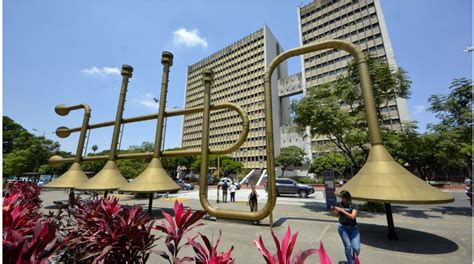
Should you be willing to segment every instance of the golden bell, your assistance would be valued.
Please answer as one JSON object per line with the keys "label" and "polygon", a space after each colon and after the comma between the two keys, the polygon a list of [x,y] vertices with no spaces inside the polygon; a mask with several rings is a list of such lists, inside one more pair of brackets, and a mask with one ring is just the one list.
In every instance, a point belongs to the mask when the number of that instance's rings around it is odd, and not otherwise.
{"label": "golden bell", "polygon": [[83,171],[80,164],[78,162],[74,162],[70,168],[63,174],[59,177],[51,182],[43,186],[43,188],[49,188],[68,189],[77,188],[77,187],[82,185],[88,181],[88,177],[86,175]]}
{"label": "golden bell", "polygon": [[76,189],[83,190],[93,190],[97,191],[106,190],[114,190],[118,189],[127,184],[126,180],[120,172],[117,167],[115,161],[108,160],[105,165],[101,171],[82,185],[77,187]]}
{"label": "golden bell", "polygon": [[424,204],[447,203],[455,201],[448,193],[443,192],[427,183],[411,173],[394,160],[382,144],[372,145],[367,161],[356,175],[344,185],[336,190],[337,195],[343,190],[349,191],[353,199],[386,203],[413,204]]}
{"label": "golden bell", "polygon": [[131,182],[126,184],[124,187],[120,188],[121,191],[133,192],[142,193],[165,192],[169,192],[178,191],[181,187],[171,179],[163,168],[160,159],[156,158],[153,158],[145,170]]}

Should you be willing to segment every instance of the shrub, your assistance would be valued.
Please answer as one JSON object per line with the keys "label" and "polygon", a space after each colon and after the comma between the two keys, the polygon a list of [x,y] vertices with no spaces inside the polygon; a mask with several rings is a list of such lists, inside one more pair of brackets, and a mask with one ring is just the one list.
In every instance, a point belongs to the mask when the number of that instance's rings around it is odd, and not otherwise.
{"label": "shrub", "polygon": [[383,203],[373,202],[365,202],[361,207],[360,209],[367,212],[385,212],[385,207]]}
{"label": "shrub", "polygon": [[2,215],[3,217],[3,261],[6,263],[45,263],[60,245],[56,238],[56,232],[57,226],[51,222],[42,218],[38,211],[41,201],[39,197],[39,188],[29,183],[12,182],[4,186]]}
{"label": "shrub", "polygon": [[41,189],[36,185],[32,183],[28,182],[20,182],[14,181],[6,183],[3,187],[3,197],[8,197],[14,194],[19,194],[16,203],[21,204],[25,206],[32,207],[32,211],[38,210],[42,202],[39,196]]}
{"label": "shrub", "polygon": [[58,261],[68,262],[93,263],[99,262],[110,263],[146,263],[151,251],[153,244],[156,240],[151,234],[151,230],[153,223],[147,213],[142,211],[141,206],[137,205],[130,207],[121,207],[117,198],[96,198],[89,201],[79,201],[78,206],[73,215],[78,225],[68,227],[69,232],[61,248],[62,251]]}
{"label": "shrub", "polygon": [[300,183],[305,184],[324,184],[324,178],[322,177],[313,178],[304,176],[291,176],[287,178],[289,178],[294,180]]}
{"label": "shrub", "polygon": [[320,261],[321,264],[331,264],[331,260],[327,255],[321,241],[320,249],[307,249],[303,251],[299,251],[291,260],[291,255],[298,235],[298,231],[292,236],[290,227],[288,227],[287,231],[281,243],[278,239],[274,234],[273,231],[271,232],[277,251],[275,254],[270,253],[266,248],[260,235],[258,240],[255,240],[254,243],[264,258],[267,264],[302,264],[311,254],[319,253]]}
{"label": "shrub", "polygon": [[182,245],[180,245],[181,240],[183,239],[185,234],[194,228],[203,224],[195,224],[205,215],[205,211],[195,211],[192,215],[190,207],[186,212],[182,203],[175,201],[173,210],[175,215],[173,217],[164,211],[162,211],[164,218],[165,216],[166,221],[160,221],[154,228],[164,233],[166,247],[169,253],[159,250],[152,250],[170,263],[179,263],[187,261],[192,261],[192,258],[188,257],[184,257],[180,258],[178,255],[181,249],[189,245],[189,241]]}
{"label": "shrub", "polygon": [[192,245],[193,249],[197,255],[194,259],[196,264],[233,264],[236,262],[231,257],[233,249],[233,245],[227,252],[222,252],[218,253],[217,248],[220,242],[221,232],[219,230],[219,236],[215,245],[215,246],[212,245],[208,237],[200,233],[198,233],[205,245],[204,247],[196,241],[197,236],[192,239],[188,238],[188,243]]}

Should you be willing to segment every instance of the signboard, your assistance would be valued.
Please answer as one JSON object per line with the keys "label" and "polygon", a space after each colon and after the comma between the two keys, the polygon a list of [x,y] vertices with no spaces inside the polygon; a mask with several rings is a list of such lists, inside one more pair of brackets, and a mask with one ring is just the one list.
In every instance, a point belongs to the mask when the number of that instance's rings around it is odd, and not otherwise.
{"label": "signboard", "polygon": [[332,170],[328,170],[323,173],[324,178],[325,182],[325,192],[326,206],[328,210],[330,210],[331,206],[335,206],[337,202],[335,191],[336,188],[334,180],[334,174]]}

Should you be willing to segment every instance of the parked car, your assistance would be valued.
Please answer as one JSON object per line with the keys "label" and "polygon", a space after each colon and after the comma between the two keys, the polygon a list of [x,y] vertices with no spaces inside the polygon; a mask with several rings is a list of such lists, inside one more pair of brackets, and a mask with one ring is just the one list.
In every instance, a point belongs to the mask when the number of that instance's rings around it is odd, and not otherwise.
{"label": "parked car", "polygon": [[311,194],[315,192],[315,189],[311,186],[303,184],[298,183],[295,181],[291,179],[285,178],[280,178],[276,179],[276,188],[277,196],[279,196],[282,194],[297,194],[302,198],[306,198]]}
{"label": "parked car", "polygon": [[176,183],[180,186],[182,190],[192,190],[194,189],[194,185],[184,180],[180,179],[176,180]]}
{"label": "parked car", "polygon": [[[228,187],[230,187],[232,183],[232,179],[227,177],[223,177],[225,178],[221,178],[218,183],[218,186],[222,186],[224,183],[225,182],[227,183]],[[237,190],[241,189],[239,188],[241,187],[239,182],[235,182],[233,183],[237,186]]]}
{"label": "parked car", "polygon": [[347,183],[347,180],[345,179],[340,179],[336,182],[340,183],[338,184],[341,185],[341,186]]}
{"label": "parked car", "polygon": [[39,180],[37,184],[38,187],[43,187],[45,183],[44,181],[40,180]]}

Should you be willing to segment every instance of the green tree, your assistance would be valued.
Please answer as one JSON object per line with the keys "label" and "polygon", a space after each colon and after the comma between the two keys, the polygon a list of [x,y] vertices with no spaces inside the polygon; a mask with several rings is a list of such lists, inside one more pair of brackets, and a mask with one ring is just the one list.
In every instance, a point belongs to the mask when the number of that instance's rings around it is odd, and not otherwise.
{"label": "green tree", "polygon": [[368,154],[368,147],[366,144],[368,140],[367,130],[365,126],[364,116],[362,110],[356,110],[361,107],[357,103],[351,99],[347,100],[354,102],[346,108],[342,108],[335,89],[339,88],[338,84],[347,85],[346,80],[340,79],[333,83],[329,83],[314,87],[309,88],[305,96],[298,102],[292,102],[292,110],[294,113],[294,121],[299,131],[303,133],[308,125],[311,127],[311,132],[312,136],[322,136],[327,138],[336,148],[344,153],[355,166],[358,166],[356,156],[361,151]]}
{"label": "green tree", "polygon": [[3,116],[3,154],[7,154],[13,151],[14,146],[13,145],[13,141],[23,132],[28,132],[22,126],[17,123],[7,116]]}
{"label": "green tree", "polygon": [[[390,129],[393,129],[393,121],[388,108],[389,104],[397,98],[403,98],[408,99],[411,93],[410,88],[412,83],[407,74],[406,70],[400,67],[396,69],[392,68],[385,60],[381,60],[368,55],[367,58],[369,69],[369,73],[374,93],[375,101],[377,105],[377,112],[382,125],[384,124],[385,116],[383,116],[381,109],[385,109],[390,126]],[[348,73],[347,77],[352,84],[352,88],[356,87],[357,90],[360,91],[360,79],[356,61],[352,60],[348,66]],[[363,100],[356,100],[357,103],[363,104]]]}
{"label": "green tree", "polygon": [[136,177],[142,172],[144,171],[148,164],[149,163],[143,160],[133,159],[126,159],[124,160],[119,160],[117,161],[117,165],[120,171],[124,177],[128,179],[132,179]]}
{"label": "green tree", "polygon": [[290,166],[301,166],[303,161],[306,154],[304,150],[298,147],[294,146],[288,146],[290,147],[281,148],[280,153],[276,158],[275,161],[276,165],[281,167],[282,171],[282,176],[284,176],[284,173],[286,169]]}
{"label": "green tree", "polygon": [[18,176],[26,172],[38,171],[42,164],[48,164],[48,158],[54,154],[59,153],[59,143],[48,139],[42,136],[36,136],[30,133],[20,125],[9,118],[4,116],[3,137],[8,149],[3,154],[3,171],[5,175],[16,175]]}
{"label": "green tree", "polygon": [[[189,169],[192,167],[193,162],[195,162],[196,158],[195,156],[186,156],[182,157],[163,157],[161,160],[164,168],[173,179],[177,179],[178,167],[183,166]],[[182,148],[174,148],[170,149],[166,149],[171,151],[174,150],[185,150]]]}
{"label": "green tree", "polygon": [[239,162],[235,161],[231,158],[230,157],[223,160],[222,161],[220,166],[221,168],[220,169],[224,177],[228,177],[230,173],[235,172],[241,172],[243,168],[243,164]]}
{"label": "green tree", "polygon": [[[347,158],[357,171],[365,161],[369,150],[369,142],[363,100],[362,100],[359,76],[354,60],[349,65],[348,73],[340,77],[336,81],[308,88],[306,95],[299,101],[292,102],[293,121],[302,134],[307,126],[311,127],[311,136],[327,138],[335,148],[333,151],[340,151]],[[392,69],[386,62],[369,57],[368,61],[370,74],[373,85],[375,100],[377,107],[379,122],[384,125],[384,119],[388,119],[392,128],[392,116],[383,116],[380,109],[389,105],[396,97],[407,98],[410,94],[409,90],[411,82],[402,68]]]}
{"label": "green tree", "polygon": [[430,107],[428,110],[434,113],[436,117],[440,120],[440,124],[430,124],[428,127],[433,133],[437,143],[436,157],[447,177],[448,168],[455,168],[463,170],[464,174],[467,176],[471,174],[472,153],[473,140],[472,142],[472,111],[473,85],[472,80],[462,78],[453,80],[449,88],[451,90],[449,94],[445,95],[436,94],[429,98]]}
{"label": "green tree", "polygon": [[93,145],[91,148],[94,153],[96,153],[97,149],[98,151],[98,146],[97,145]]}
{"label": "green tree", "polygon": [[[209,155],[208,158],[208,167],[213,167],[217,168],[217,156],[213,155]],[[192,169],[195,170],[200,170],[201,162],[201,156],[197,156],[195,160],[193,162],[191,166]],[[223,157],[222,155],[221,159]]]}
{"label": "green tree", "polygon": [[313,160],[309,169],[309,173],[315,173],[319,175],[330,169],[336,172],[340,175],[343,175],[346,170],[350,165],[350,164],[343,154],[335,152],[332,152],[325,155],[319,156],[314,159]]}

